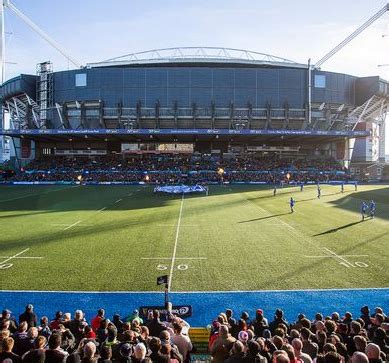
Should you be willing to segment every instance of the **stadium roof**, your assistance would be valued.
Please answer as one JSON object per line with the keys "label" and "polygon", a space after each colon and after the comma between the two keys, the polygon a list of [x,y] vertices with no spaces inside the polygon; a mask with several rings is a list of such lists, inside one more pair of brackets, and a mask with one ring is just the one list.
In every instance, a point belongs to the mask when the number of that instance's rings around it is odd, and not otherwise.
{"label": "stadium roof", "polygon": [[169,48],[157,49],[122,55],[117,57],[94,63],[88,63],[85,67],[90,68],[121,66],[161,64],[194,63],[203,63],[238,64],[247,65],[280,66],[298,68],[308,68],[308,64],[301,64],[291,60],[273,55],[246,50],[231,48],[209,47],[178,47],[176,48]]}

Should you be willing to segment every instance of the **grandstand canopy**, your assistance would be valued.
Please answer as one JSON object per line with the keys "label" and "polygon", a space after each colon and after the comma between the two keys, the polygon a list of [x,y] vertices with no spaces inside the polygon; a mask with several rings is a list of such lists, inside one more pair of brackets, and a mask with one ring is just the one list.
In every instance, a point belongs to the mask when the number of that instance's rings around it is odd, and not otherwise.
{"label": "grandstand canopy", "polygon": [[167,48],[150,50],[122,55],[99,62],[93,63],[88,63],[86,67],[90,68],[134,65],[161,64],[169,64],[176,65],[182,63],[189,64],[187,63],[206,64],[212,63],[215,64],[225,64],[229,65],[233,64],[271,66],[283,66],[297,68],[308,68],[307,64],[300,64],[291,60],[273,55],[240,49],[215,47],[177,47],[173,48]]}

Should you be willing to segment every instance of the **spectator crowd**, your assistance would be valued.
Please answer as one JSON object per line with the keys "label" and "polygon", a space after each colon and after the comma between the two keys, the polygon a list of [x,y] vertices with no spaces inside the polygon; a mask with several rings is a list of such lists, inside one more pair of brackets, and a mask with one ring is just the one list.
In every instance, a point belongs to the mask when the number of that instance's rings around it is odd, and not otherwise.
{"label": "spectator crowd", "polygon": [[350,173],[333,159],[301,159],[281,158],[277,155],[261,157],[249,154],[242,156],[230,156],[226,157],[203,154],[188,155],[184,154],[144,154],[131,157],[119,155],[88,157],[66,157],[62,156],[50,157],[43,157],[32,162],[18,174],[10,178],[11,181],[62,181],[75,182],[79,181],[94,182],[124,182],[135,183],[140,182],[166,184],[181,184],[236,182],[264,182],[268,183],[295,182],[299,183],[316,182],[324,182],[330,180],[339,180],[346,181],[350,179]]}
{"label": "spectator crowd", "polygon": [[[157,310],[152,311],[144,321],[136,310],[129,316],[123,319],[116,313],[111,321],[106,317],[104,309],[99,309],[95,317],[87,321],[82,310],[76,310],[73,319],[70,313],[57,312],[52,320],[44,316],[39,321],[32,305],[27,305],[25,312],[20,315],[17,323],[8,309],[3,310],[0,320],[0,363],[38,362],[42,363],[115,362],[142,363],[187,363],[191,361],[191,354],[196,353],[188,334],[190,327],[188,323],[179,317],[169,314],[163,322]],[[258,309],[253,320],[246,311],[235,320],[231,308],[219,314],[209,327],[209,338],[208,345],[211,362],[218,363],[379,363],[389,360],[389,318],[379,306],[372,314],[367,306],[363,306],[359,317],[354,317],[347,311],[342,318],[337,311],[328,316],[317,313],[312,321],[303,314],[299,314],[296,321],[290,323],[286,319],[282,310],[277,308],[273,319],[267,319],[262,309]]]}

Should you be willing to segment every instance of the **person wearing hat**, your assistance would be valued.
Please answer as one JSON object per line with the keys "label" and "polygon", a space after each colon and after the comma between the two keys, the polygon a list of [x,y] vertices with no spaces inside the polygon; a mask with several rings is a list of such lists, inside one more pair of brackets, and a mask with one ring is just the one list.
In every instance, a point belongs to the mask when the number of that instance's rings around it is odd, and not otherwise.
{"label": "person wearing hat", "polygon": [[3,321],[9,321],[9,325],[8,329],[11,333],[12,334],[17,331],[17,325],[15,319],[11,317],[12,312],[8,309],[4,309],[2,312],[1,318],[0,321],[0,326],[2,326]]}
{"label": "person wearing hat", "polygon": [[32,304],[28,304],[26,307],[25,312],[20,315],[19,318],[19,323],[26,321],[28,325],[28,328],[37,326],[37,316],[33,310],[33,306]]}
{"label": "person wearing hat", "polygon": [[268,324],[267,319],[263,316],[263,312],[261,309],[257,309],[255,318],[252,322],[252,326],[254,330],[254,333],[256,337],[262,337],[263,331],[266,329],[268,329]]}

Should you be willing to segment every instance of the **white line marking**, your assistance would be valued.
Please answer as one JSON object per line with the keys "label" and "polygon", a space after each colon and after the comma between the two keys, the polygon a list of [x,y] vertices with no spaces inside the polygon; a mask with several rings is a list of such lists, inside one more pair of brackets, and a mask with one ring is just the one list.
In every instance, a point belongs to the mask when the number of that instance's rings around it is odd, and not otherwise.
{"label": "white line marking", "polygon": [[[206,257],[176,257],[175,260],[205,260],[208,258]],[[142,260],[171,260],[174,258],[170,257],[141,257]]]}
{"label": "white line marking", "polygon": [[69,229],[77,225],[83,221],[80,220],[76,222],[63,229],[64,231]]}
{"label": "white line marking", "polygon": [[114,202],[116,203],[118,203],[123,200],[121,199],[119,199]]}
{"label": "white line marking", "polygon": [[[350,267],[355,267],[354,265],[342,257],[327,248],[322,248],[315,244],[311,239],[306,237],[303,233],[299,231],[291,225],[280,218],[278,217],[273,217],[276,218],[274,219],[279,221],[289,229],[296,236],[301,240],[303,240],[310,244],[312,246],[321,250],[325,249],[324,250],[334,257],[336,257],[342,261],[343,263],[341,264],[346,264]],[[256,206],[258,209],[269,214],[269,212],[265,209],[252,202],[252,205]],[[244,197],[247,202],[251,202],[245,197]]]}
{"label": "white line marking", "polygon": [[[174,227],[177,225],[175,224],[159,224],[155,226],[159,227]],[[181,225],[181,227],[197,227],[200,225]]]}
{"label": "white line marking", "polygon": [[336,253],[325,247],[323,249],[325,250],[335,257],[339,259],[345,263],[351,266],[353,266],[352,263],[351,263],[341,256],[337,255]]}
{"label": "white line marking", "polygon": [[[14,259],[42,259],[45,257],[32,257],[28,256],[30,257],[24,256],[26,257],[20,256],[22,257],[11,257]],[[10,256],[0,256],[0,258],[10,258]]]}
{"label": "white line marking", "polygon": [[171,290],[172,279],[173,275],[174,265],[176,257],[176,254],[178,239],[180,227],[182,215],[183,206],[184,198],[184,192],[182,195],[180,210],[177,226],[175,241],[172,259],[170,272],[168,284],[168,292],[172,291]]}
{"label": "white line marking", "polygon": [[0,261],[0,265],[5,263],[15,258],[28,251],[31,248],[28,248],[24,250],[10,257],[9,257],[5,260],[1,262]]}
{"label": "white line marking", "polygon": [[[53,226],[63,227],[70,226],[70,224],[50,224]],[[79,227],[90,227],[95,225],[87,224],[80,224]]]}
{"label": "white line marking", "polygon": [[[325,289],[304,289],[286,290],[288,289],[280,290],[238,290],[228,291],[214,290],[192,291],[180,291],[170,292],[173,294],[202,294],[206,293],[219,294],[228,294],[251,293],[260,293],[262,294],[278,292],[326,292],[331,291],[335,292],[354,291],[389,291],[389,287],[378,287],[374,288],[351,288],[337,289],[333,288]],[[54,294],[58,293],[73,294],[87,293],[92,294],[161,294],[161,291],[84,291],[86,290],[74,291],[52,290],[51,291],[37,290],[0,290],[0,292],[13,293],[37,293]]]}
{"label": "white line marking", "polygon": [[[323,256],[310,256],[306,255],[303,257],[310,258],[337,258],[337,256],[321,255]],[[369,255],[340,255],[343,257],[369,257]]]}

